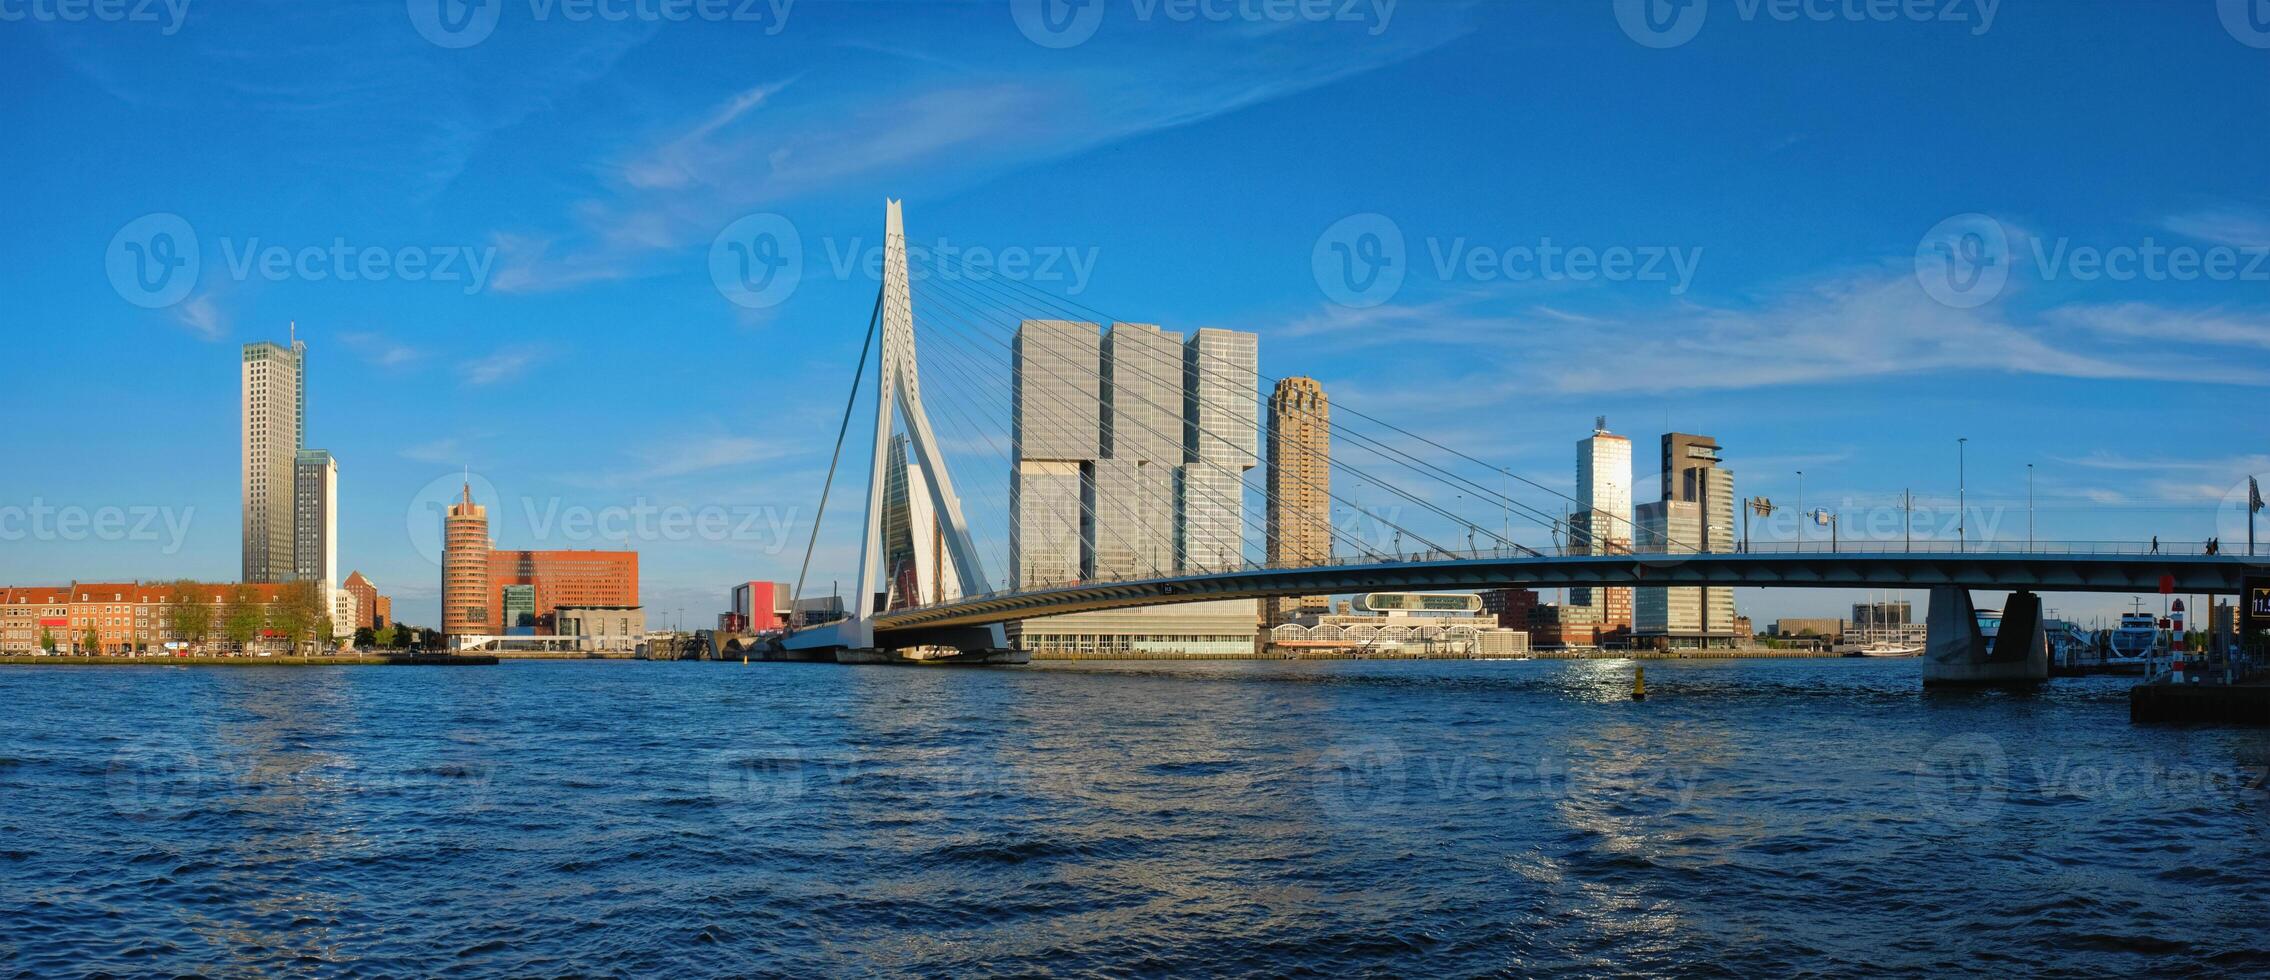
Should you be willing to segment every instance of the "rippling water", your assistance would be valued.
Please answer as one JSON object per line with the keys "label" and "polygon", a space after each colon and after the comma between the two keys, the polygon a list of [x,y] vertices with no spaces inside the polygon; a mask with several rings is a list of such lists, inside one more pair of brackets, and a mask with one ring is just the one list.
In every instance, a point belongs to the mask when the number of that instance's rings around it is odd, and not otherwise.
{"label": "rippling water", "polygon": [[527,663],[490,668],[0,669],[0,960],[19,973],[699,973],[1314,972],[2259,971],[2270,969],[2264,733],[2130,727],[2118,681],[2060,681],[2038,695],[1921,693],[1913,661],[1724,661],[1649,664],[1650,700],[1630,702],[1628,662],[1102,663],[991,670],[717,664]]}

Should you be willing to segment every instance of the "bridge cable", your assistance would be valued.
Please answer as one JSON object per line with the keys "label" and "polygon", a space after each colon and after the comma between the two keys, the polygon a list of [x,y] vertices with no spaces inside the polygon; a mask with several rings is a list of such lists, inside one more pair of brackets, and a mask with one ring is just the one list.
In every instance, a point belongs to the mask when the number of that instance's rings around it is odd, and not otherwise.
{"label": "bridge cable", "polygon": [[[864,337],[862,349],[831,459],[818,509],[813,520],[813,528],[791,601],[789,632],[794,631],[801,594],[820,532],[835,474],[852,415],[856,405],[857,394],[864,378],[864,367],[878,334],[883,303],[883,292],[879,287],[869,326]],[[863,553],[860,560],[864,563],[866,557]],[[864,609],[864,599],[859,608]]]}

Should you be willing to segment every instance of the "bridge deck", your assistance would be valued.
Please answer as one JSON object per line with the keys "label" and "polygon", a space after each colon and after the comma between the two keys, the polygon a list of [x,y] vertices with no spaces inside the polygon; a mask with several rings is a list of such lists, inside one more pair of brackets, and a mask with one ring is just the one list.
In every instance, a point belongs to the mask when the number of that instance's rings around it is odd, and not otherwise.
{"label": "bridge deck", "polygon": [[1291,568],[1251,568],[1223,573],[1072,585],[964,598],[955,602],[878,614],[873,621],[879,639],[886,634],[995,623],[1058,614],[1200,601],[1391,590],[1671,586],[1754,586],[1828,588],[1925,588],[1946,585],[1982,590],[2157,593],[2165,580],[2182,594],[2237,594],[2246,575],[2270,576],[2270,557],[2127,554],[1813,552],[1794,554],[1499,556],[1357,563]]}

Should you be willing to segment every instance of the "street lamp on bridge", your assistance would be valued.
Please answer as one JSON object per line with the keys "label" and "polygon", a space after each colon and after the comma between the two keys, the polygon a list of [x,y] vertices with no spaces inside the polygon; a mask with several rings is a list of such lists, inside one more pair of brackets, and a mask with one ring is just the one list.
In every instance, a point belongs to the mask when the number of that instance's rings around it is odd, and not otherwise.
{"label": "street lamp on bridge", "polygon": [[1958,552],[1967,551],[1967,437],[1959,437],[1958,442]]}

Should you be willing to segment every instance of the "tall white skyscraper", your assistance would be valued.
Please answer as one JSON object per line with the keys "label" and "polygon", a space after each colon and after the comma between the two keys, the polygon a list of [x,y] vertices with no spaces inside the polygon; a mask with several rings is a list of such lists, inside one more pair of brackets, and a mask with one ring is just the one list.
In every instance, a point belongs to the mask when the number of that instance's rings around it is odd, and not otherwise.
{"label": "tall white skyscraper", "polygon": [[293,339],[289,347],[264,341],[243,347],[241,415],[242,421],[242,581],[249,583],[288,582],[295,573],[295,503],[297,495],[297,454],[303,446],[305,418],[305,345]]}
{"label": "tall white skyscraper", "polygon": [[[1600,555],[1631,553],[1633,543],[1631,445],[1627,438],[1609,433],[1605,417],[1598,419],[1593,434],[1577,444],[1577,510],[1570,518],[1569,547],[1578,553]],[[1607,627],[1628,626],[1632,621],[1632,598],[1629,588],[1571,588],[1565,616],[1569,622]]]}

